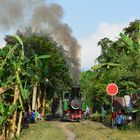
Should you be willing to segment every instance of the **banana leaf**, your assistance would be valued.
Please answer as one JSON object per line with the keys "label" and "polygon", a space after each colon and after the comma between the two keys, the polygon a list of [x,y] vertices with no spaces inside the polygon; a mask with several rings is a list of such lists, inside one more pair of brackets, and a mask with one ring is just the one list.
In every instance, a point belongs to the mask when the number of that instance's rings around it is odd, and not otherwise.
{"label": "banana leaf", "polygon": [[40,59],[44,59],[49,58],[52,56],[50,55],[42,55],[37,57]]}
{"label": "banana leaf", "polygon": [[0,102],[0,114],[4,115],[5,111],[5,106],[3,102]]}
{"label": "banana leaf", "polygon": [[16,34],[14,36],[17,40],[22,46],[23,49],[23,43],[19,36]]}
{"label": "banana leaf", "polygon": [[105,63],[103,64],[98,64],[91,67],[92,70],[97,70],[105,66],[119,66],[119,64],[113,63]]}
{"label": "banana leaf", "polygon": [[134,47],[133,40],[126,35],[122,33],[120,33],[120,36],[122,40],[125,44],[128,44],[126,45],[130,48],[128,49],[134,49]]}
{"label": "banana leaf", "polygon": [[24,100],[28,99],[28,98],[30,95],[30,93],[28,89],[22,89],[21,92],[22,97]]}
{"label": "banana leaf", "polygon": [[10,105],[10,107],[8,109],[7,115],[10,116],[12,115],[17,108],[18,107],[17,104],[12,104],[14,105]]}
{"label": "banana leaf", "polygon": [[8,106],[4,104],[5,103],[0,102],[0,113],[2,116],[0,118],[0,125],[6,121],[8,121],[8,119],[14,112],[17,108],[18,107],[17,104],[13,105],[9,105],[11,106],[8,105]]}
{"label": "banana leaf", "polygon": [[2,125],[7,119],[7,117],[3,116],[1,116],[0,119],[0,125]]}

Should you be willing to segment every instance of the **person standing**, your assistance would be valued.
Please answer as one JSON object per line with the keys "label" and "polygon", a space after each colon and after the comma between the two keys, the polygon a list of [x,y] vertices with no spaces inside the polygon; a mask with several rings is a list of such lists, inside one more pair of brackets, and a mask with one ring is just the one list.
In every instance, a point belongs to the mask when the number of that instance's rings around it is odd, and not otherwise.
{"label": "person standing", "polygon": [[105,121],[105,117],[107,113],[107,112],[104,108],[103,106],[102,109],[101,115],[102,119],[101,117],[102,120],[100,121],[104,122]]}
{"label": "person standing", "polygon": [[120,128],[122,126],[123,122],[123,115],[121,111],[119,111],[117,117],[117,127]]}
{"label": "person standing", "polygon": [[85,116],[86,114],[86,119],[89,119],[90,117],[90,110],[88,106],[86,108]]}
{"label": "person standing", "polygon": [[35,123],[35,111],[34,109],[31,113],[31,123]]}

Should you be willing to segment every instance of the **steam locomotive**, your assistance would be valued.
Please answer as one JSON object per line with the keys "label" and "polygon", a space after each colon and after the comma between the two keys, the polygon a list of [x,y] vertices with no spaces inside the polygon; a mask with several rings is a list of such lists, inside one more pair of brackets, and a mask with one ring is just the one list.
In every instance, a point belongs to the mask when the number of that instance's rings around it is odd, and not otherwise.
{"label": "steam locomotive", "polygon": [[72,86],[71,92],[66,94],[65,93],[65,98],[63,100],[63,119],[67,121],[81,121],[83,119],[85,110],[86,110],[86,105],[83,98],[82,97],[80,93],[80,87],[78,86]]}

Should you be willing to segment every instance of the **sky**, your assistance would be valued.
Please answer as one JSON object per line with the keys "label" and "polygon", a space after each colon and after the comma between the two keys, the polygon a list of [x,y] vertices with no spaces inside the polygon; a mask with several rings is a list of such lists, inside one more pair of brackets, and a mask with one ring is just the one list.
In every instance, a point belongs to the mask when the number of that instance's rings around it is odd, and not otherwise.
{"label": "sky", "polygon": [[[99,40],[105,37],[108,37],[113,40],[117,39],[117,38],[124,27],[128,26],[130,22],[136,20],[134,19],[139,19],[140,15],[139,10],[138,11],[140,4],[140,0],[46,0],[50,3],[56,3],[62,6],[64,13],[63,19],[62,20],[70,26],[73,32],[73,36],[78,40],[78,42],[81,46],[80,58],[81,60],[81,70],[87,70],[92,69],[90,68],[98,62],[95,62],[96,58],[101,54],[101,51],[100,46],[96,46]],[[15,30],[10,30],[6,32],[0,32],[0,38],[2,39],[4,35],[13,32]]]}
{"label": "sky", "polygon": [[100,55],[101,51],[100,47],[98,45],[97,47],[97,42],[101,39],[105,37],[108,37],[113,40],[117,39],[117,38],[124,27],[128,26],[130,22],[136,20],[134,19],[139,19],[140,15],[139,10],[140,0],[52,0],[57,3],[58,3],[63,7],[65,14],[63,20],[70,25],[73,31],[74,36],[77,38],[81,46],[82,46],[81,51],[81,69],[83,70],[87,70],[91,68],[95,63],[96,58]]}

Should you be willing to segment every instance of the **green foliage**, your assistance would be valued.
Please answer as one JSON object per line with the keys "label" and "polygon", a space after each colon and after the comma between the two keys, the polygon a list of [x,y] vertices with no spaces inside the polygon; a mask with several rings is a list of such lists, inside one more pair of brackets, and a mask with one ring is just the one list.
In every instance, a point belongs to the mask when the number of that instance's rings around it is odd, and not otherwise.
{"label": "green foliage", "polygon": [[38,57],[39,59],[43,59],[50,58],[52,56],[50,55],[43,55]]}
{"label": "green foliage", "polygon": [[81,76],[80,77],[80,84],[82,88],[82,93],[85,94],[86,99],[94,111],[96,111],[100,112],[103,105],[105,109],[110,109],[108,108],[112,105],[111,104],[110,96],[107,95],[106,90],[105,91],[106,87],[109,83],[114,83],[118,85],[119,89],[118,96],[122,96],[128,94],[133,94],[137,93],[139,88],[140,88],[140,52],[140,21],[136,19],[136,21],[130,23],[129,27],[125,28],[124,29],[124,33],[120,33],[120,37],[119,39],[115,41],[111,41],[111,40],[105,37],[106,38],[100,40],[98,44],[101,48],[101,54],[97,59],[98,64],[91,67],[92,71],[82,72]]}
{"label": "green foliage", "polygon": [[123,42],[124,41],[127,45],[129,50],[130,48],[131,50],[135,48],[132,47],[134,47],[133,40],[126,35],[127,34],[120,33],[120,36]]}
{"label": "green foliage", "polygon": [[101,114],[96,111],[96,112],[91,115],[90,117],[92,121],[100,122],[101,120]]}
{"label": "green foliage", "polygon": [[117,66],[119,66],[119,64],[113,63],[105,63],[103,64],[98,64],[91,67],[92,70],[98,70],[102,68],[103,67],[104,67],[108,68],[112,66],[112,67]]}
{"label": "green foliage", "polygon": [[30,91],[27,89],[22,89],[21,93],[24,100],[27,100],[28,99],[30,95]]}
{"label": "green foliage", "polygon": [[17,104],[15,105],[7,105],[2,102],[0,102],[0,114],[2,115],[0,119],[0,125],[3,125],[1,124],[6,123],[13,113],[17,108]]}
{"label": "green foliage", "polygon": [[[38,34],[32,34],[31,36],[24,34],[18,32],[18,34],[11,36],[6,36],[5,40],[6,42],[6,46],[0,50],[0,87],[7,90],[3,93],[5,94],[0,94],[0,126],[2,123],[3,129],[6,128],[5,131],[13,123],[11,120],[14,112],[18,107],[17,114],[19,110],[26,110],[31,102],[32,98],[33,87],[35,86],[38,88],[39,94],[35,94],[40,97],[41,103],[45,99],[50,99],[56,97],[62,97],[63,91],[67,91],[71,85],[71,74],[69,69],[70,65],[68,55],[61,45],[54,41],[51,37],[47,36],[43,36]],[[13,100],[15,96],[16,97],[18,106],[16,105],[13,105]],[[15,91],[15,86],[18,86],[18,91]],[[18,98],[14,93],[18,92]],[[45,98],[44,95],[48,95]]]}

